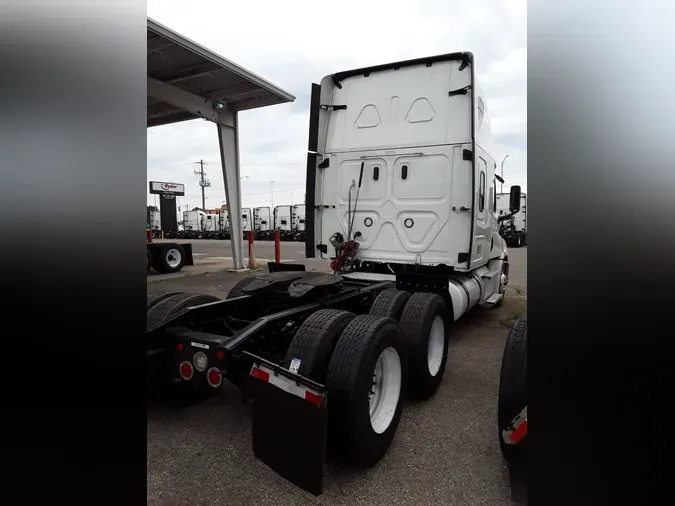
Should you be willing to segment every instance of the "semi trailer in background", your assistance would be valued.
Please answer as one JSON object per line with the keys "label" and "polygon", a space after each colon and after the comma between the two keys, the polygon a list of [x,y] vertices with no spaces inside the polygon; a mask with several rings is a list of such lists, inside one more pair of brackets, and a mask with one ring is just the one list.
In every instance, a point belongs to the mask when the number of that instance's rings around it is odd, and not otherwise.
{"label": "semi trailer in background", "polygon": [[292,206],[293,230],[293,237],[295,241],[305,242],[305,225],[306,221],[305,204]]}
{"label": "semi trailer in background", "polygon": [[147,211],[147,222],[148,228],[152,233],[152,237],[157,238],[161,238],[161,215],[160,210],[153,206],[148,206]]}
{"label": "semi trailer in background", "polygon": [[183,231],[179,236],[182,238],[187,238],[200,239],[202,236],[202,224],[201,217],[206,214],[202,211],[194,210],[183,211]]}
{"label": "semi trailer in background", "polygon": [[242,208],[241,223],[242,223],[243,239],[248,239],[248,232],[253,230],[253,213],[251,208]]}
{"label": "semi trailer in background", "polygon": [[200,215],[201,224],[202,238],[209,239],[215,238],[218,233],[218,229],[219,215],[215,214],[205,213],[202,215]]}
{"label": "semi trailer in background", "polygon": [[290,205],[282,205],[274,207],[274,230],[279,231],[280,239],[283,240],[287,240],[291,237],[293,229],[292,214]]}
{"label": "semi trailer in background", "polygon": [[219,210],[218,221],[218,239],[230,239],[230,225],[229,212],[227,208],[222,208]]}
{"label": "semi trailer in background", "polygon": [[272,220],[270,207],[257,207],[253,209],[253,218],[255,239],[260,240],[269,240],[271,236]]}

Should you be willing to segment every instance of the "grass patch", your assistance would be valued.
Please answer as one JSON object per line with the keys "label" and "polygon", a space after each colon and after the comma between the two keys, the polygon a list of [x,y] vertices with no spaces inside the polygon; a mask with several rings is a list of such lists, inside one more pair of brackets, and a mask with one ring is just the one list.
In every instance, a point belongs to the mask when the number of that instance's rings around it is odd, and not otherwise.
{"label": "grass patch", "polygon": [[527,300],[524,298],[506,298],[502,308],[503,313],[500,315],[499,322],[501,325],[512,328],[516,321],[527,309]]}

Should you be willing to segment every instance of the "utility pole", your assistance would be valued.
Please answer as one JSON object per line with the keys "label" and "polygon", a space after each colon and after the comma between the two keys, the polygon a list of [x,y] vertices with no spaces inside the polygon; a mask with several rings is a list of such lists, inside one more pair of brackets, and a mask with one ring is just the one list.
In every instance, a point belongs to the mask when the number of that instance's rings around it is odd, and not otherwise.
{"label": "utility pole", "polygon": [[202,210],[206,210],[205,199],[206,199],[205,194],[205,188],[212,186],[209,180],[205,178],[206,174],[204,171],[204,167],[206,164],[202,159],[198,162],[194,162],[200,164],[200,169],[193,172],[200,177],[198,183],[201,187],[202,199]]}
{"label": "utility pole", "polygon": [[274,185],[275,181],[271,181],[271,208],[274,209]]}

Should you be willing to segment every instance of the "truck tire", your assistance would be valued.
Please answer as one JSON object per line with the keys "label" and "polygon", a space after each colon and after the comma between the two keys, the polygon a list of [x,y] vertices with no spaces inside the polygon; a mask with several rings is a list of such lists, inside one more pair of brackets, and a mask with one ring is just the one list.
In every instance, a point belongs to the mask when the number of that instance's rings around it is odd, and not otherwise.
{"label": "truck tire", "polygon": [[168,291],[164,290],[162,291],[152,292],[147,294],[147,312],[158,303],[168,298],[178,294],[183,293],[178,291]]}
{"label": "truck tire", "polygon": [[320,383],[324,382],[331,354],[339,337],[347,325],[357,316],[351,312],[332,309],[323,309],[314,313],[307,318],[296,332],[287,351],[284,363],[285,368],[290,369],[293,359],[301,360],[296,372],[301,375]]}
{"label": "truck tire", "polygon": [[147,331],[150,332],[172,318],[176,317],[190,307],[213,302],[220,301],[216,296],[204,294],[178,293],[167,298],[158,303],[147,312]]}
{"label": "truck tire", "polygon": [[528,397],[527,374],[527,318],[525,314],[518,319],[508,335],[503,354],[500,378],[498,402],[498,436],[502,453],[506,461],[510,464],[523,463],[526,453],[527,437],[516,445],[507,445],[503,440],[502,433],[521,410],[527,405]]}
{"label": "truck tire", "polygon": [[398,321],[399,321],[406,304],[410,298],[410,294],[404,291],[392,288],[383,291],[378,295],[370,309],[369,313],[375,315],[380,316],[391,317]]}
{"label": "truck tire", "polygon": [[256,279],[256,276],[250,276],[244,278],[239,281],[231,288],[226,297],[226,301],[227,300],[245,295],[243,289],[249,284]]}
{"label": "truck tire", "polygon": [[157,272],[164,273],[171,273],[180,271],[184,265],[186,256],[185,250],[178,244],[163,244],[154,249],[153,262],[153,267]]}
{"label": "truck tire", "polygon": [[385,455],[393,439],[400,419],[407,382],[407,349],[399,326],[393,319],[371,315],[360,315],[351,320],[338,339],[328,365],[326,381],[330,401],[328,407],[328,427],[332,450],[353,464],[359,466],[372,466]]}
{"label": "truck tire", "polygon": [[408,349],[410,376],[410,390],[411,396],[420,400],[425,400],[433,396],[441,383],[447,361],[449,333],[451,324],[448,309],[442,297],[436,294],[420,292],[411,296],[403,311],[400,322]]}

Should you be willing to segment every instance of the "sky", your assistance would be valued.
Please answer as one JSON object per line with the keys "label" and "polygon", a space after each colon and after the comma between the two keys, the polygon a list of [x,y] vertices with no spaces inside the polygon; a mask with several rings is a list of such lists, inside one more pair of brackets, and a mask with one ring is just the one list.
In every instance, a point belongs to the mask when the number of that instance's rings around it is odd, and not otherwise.
{"label": "sky", "polygon": [[[483,89],[495,143],[498,169],[504,156],[504,192],[514,183],[527,190],[527,19],[526,0],[474,0],[460,4],[441,0],[418,0],[411,2],[368,0],[294,0],[286,2],[259,0],[253,3],[225,0],[148,0],[148,16],[295,95],[295,102],[240,112],[239,127],[243,207],[270,206],[274,185],[274,205],[302,203],[304,195],[310,93],[311,83],[338,71],[458,51],[474,52],[477,76]],[[216,126],[202,119],[147,129],[147,179],[185,184],[186,195],[177,202],[183,208],[202,207],[195,162],[206,161],[205,171],[212,186],[206,189],[206,208],[216,208],[225,202],[224,189]],[[155,204],[155,196],[148,195],[148,205]]]}

